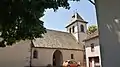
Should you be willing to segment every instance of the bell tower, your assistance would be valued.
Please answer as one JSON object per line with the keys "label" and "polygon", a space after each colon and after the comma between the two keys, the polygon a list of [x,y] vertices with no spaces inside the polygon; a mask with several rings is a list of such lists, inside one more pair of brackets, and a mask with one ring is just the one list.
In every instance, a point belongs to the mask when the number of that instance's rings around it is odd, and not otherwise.
{"label": "bell tower", "polygon": [[67,26],[66,25],[67,31],[67,32],[71,33],[76,39],[78,42],[85,43],[82,41],[86,38],[87,34],[87,23],[89,22],[84,21],[82,17],[76,12],[72,15],[72,16],[71,20]]}

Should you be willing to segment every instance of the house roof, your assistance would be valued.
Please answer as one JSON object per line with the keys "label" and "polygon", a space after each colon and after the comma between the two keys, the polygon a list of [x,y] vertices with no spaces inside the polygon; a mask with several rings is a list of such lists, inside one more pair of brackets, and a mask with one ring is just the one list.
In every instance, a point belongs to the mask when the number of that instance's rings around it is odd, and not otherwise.
{"label": "house roof", "polygon": [[97,29],[94,33],[89,34],[88,32],[87,37],[85,40],[82,41],[88,41],[97,37],[99,37],[99,33]]}
{"label": "house roof", "polygon": [[71,21],[70,22],[66,27],[66,28],[75,22],[78,21],[85,23],[89,23],[87,22],[76,12],[75,12],[72,17]]}
{"label": "house roof", "polygon": [[47,30],[47,34],[46,32],[44,36],[43,34],[43,38],[38,38],[33,42],[35,47],[40,47],[53,48],[59,48],[72,49],[82,49],[82,44],[79,44],[72,34],[65,32],[53,30]]}

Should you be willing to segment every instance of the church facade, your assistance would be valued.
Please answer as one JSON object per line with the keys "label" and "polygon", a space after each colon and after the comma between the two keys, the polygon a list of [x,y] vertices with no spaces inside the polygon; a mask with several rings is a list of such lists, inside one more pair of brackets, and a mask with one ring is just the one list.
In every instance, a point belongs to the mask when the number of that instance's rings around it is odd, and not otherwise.
{"label": "church facade", "polygon": [[84,63],[84,44],[83,40],[86,38],[87,34],[86,35],[87,27],[87,22],[83,20],[77,12],[72,16],[72,18],[69,24],[66,26],[67,32],[52,30],[47,29],[47,34],[46,32],[43,36],[43,38],[37,38],[36,40],[30,41],[29,40],[25,41],[21,41],[17,43],[12,46],[8,46],[4,48],[0,48],[0,66],[3,67],[18,67],[35,66],[47,66],[49,64],[53,66],[61,66],[63,62],[64,61],[69,60],[73,60],[81,62],[81,65],[85,64]]}

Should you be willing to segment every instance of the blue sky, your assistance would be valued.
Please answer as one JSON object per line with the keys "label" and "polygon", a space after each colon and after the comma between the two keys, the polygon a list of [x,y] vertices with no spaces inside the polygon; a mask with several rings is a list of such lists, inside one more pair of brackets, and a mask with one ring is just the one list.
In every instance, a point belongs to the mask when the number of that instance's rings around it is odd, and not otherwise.
{"label": "blue sky", "polygon": [[50,9],[46,10],[44,17],[40,18],[44,21],[44,26],[49,29],[60,30],[61,31],[65,31],[66,30],[65,27],[69,22],[71,18],[71,17],[76,9],[77,9],[77,11],[84,20],[88,22],[88,27],[90,25],[97,24],[96,15],[95,10],[95,6],[91,4],[88,0],[80,0],[80,2],[69,2],[70,4],[70,8],[71,6],[70,10],[69,10],[62,8],[58,9],[57,12],[54,12],[53,9]]}

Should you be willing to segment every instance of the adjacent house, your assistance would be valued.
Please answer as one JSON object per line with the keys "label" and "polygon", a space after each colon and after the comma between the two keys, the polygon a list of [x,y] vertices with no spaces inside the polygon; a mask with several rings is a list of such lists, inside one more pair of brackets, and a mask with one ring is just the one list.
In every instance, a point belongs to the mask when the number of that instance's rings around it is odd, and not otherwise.
{"label": "adjacent house", "polygon": [[89,34],[88,34],[86,39],[84,40],[85,44],[85,48],[86,62],[86,66],[89,67],[101,67],[101,63],[100,50],[99,37],[99,35],[98,30],[93,33]]}

